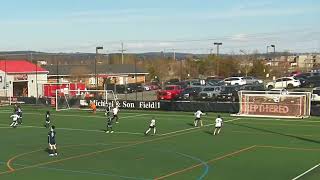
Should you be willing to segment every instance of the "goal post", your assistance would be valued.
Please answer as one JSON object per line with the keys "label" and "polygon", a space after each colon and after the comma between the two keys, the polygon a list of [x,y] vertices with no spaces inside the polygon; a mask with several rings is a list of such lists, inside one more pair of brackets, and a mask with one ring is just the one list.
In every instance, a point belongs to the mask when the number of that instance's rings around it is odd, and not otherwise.
{"label": "goal post", "polygon": [[311,92],[299,92],[277,91],[239,91],[239,113],[235,114],[237,116],[242,116],[265,117],[288,118],[305,118],[310,116],[311,102]]}
{"label": "goal post", "polygon": [[8,89],[0,89],[0,106],[4,106],[11,105],[12,103],[12,99],[11,94],[10,94]]}
{"label": "goal post", "polygon": [[114,104],[118,102],[117,97],[112,90],[74,90],[64,89],[63,89],[56,90],[55,102],[56,110],[57,111],[74,109],[89,110],[90,110],[90,104],[94,103],[96,106],[98,111],[99,110],[105,110],[107,104],[110,106],[114,106]]}

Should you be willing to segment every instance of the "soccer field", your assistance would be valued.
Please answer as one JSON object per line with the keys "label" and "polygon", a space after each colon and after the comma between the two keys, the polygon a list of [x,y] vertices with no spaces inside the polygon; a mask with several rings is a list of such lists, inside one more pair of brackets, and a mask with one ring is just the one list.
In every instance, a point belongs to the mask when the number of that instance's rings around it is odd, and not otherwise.
{"label": "soccer field", "polygon": [[[103,180],[133,179],[135,180],[168,179],[185,180],[189,179],[248,180],[292,180],[301,175],[300,180],[320,180],[320,167],[316,167],[320,162],[320,118],[285,120],[287,119],[232,117],[228,114],[221,114],[224,120],[224,124],[221,134],[217,136],[212,135],[213,127],[212,123],[218,114],[210,113],[203,118],[205,127],[200,128],[193,127],[194,116],[192,112],[127,111],[123,110],[119,112],[120,124],[114,124],[115,134],[105,134],[106,120],[102,112],[92,113],[81,111],[66,111],[56,112],[51,109],[51,120],[56,127],[57,137],[57,143],[59,155],[55,157],[49,157],[46,151],[48,129],[43,127],[46,108],[23,107],[23,124],[15,129],[9,127],[12,108],[8,107],[1,107],[0,112],[0,180],[52,179]],[[148,127],[153,115],[157,121],[157,136],[144,136],[144,132]]]}

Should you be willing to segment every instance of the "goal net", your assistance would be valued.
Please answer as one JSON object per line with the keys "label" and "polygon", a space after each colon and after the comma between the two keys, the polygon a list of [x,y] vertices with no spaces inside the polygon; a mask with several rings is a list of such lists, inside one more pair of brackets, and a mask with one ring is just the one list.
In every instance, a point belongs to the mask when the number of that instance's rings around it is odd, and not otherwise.
{"label": "goal net", "polygon": [[97,110],[105,110],[106,106],[115,107],[118,102],[117,100],[117,96],[114,94],[112,90],[79,90],[59,89],[61,90],[56,90],[56,94],[55,101],[56,111],[74,109],[91,110],[90,106],[93,102],[96,106]]}
{"label": "goal net", "polygon": [[0,106],[2,106],[11,105],[12,103],[12,98],[8,90],[9,89],[0,89]]}
{"label": "goal net", "polygon": [[269,117],[288,118],[304,118],[310,116],[311,100],[311,92],[299,92],[277,91],[239,91],[239,113],[235,115],[242,116]]}

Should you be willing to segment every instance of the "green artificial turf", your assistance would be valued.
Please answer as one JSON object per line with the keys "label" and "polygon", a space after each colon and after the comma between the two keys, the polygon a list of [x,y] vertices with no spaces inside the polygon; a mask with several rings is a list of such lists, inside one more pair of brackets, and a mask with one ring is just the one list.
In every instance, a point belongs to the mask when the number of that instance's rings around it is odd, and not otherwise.
{"label": "green artificial turf", "polygon": [[[56,112],[49,108],[44,108],[25,106],[23,110],[23,124],[15,129],[9,127],[11,121],[9,117],[12,112],[12,107],[0,107],[0,180],[55,179],[101,180],[109,179],[113,180],[128,179],[169,179],[186,180],[190,179],[247,180],[273,180],[292,179],[320,163],[320,118],[313,117],[306,119],[291,120],[268,118],[258,118],[232,117],[228,114],[221,114],[225,122],[221,134],[217,136],[212,135],[213,128],[212,124],[217,115],[216,113],[210,113],[203,118],[205,127],[197,128],[192,127],[194,117],[193,113],[181,112],[135,111],[120,110],[120,124],[114,124],[115,134],[105,134],[106,120],[102,112],[93,113],[73,110]],[[56,127],[57,137],[57,143],[59,156],[50,158],[45,150],[47,146],[47,137],[48,129],[43,128],[45,113],[48,109],[52,112],[51,120]],[[144,136],[144,132],[148,127],[153,115],[157,121],[157,136]],[[299,179],[320,180],[320,166]],[[8,164],[13,170],[8,169]]]}

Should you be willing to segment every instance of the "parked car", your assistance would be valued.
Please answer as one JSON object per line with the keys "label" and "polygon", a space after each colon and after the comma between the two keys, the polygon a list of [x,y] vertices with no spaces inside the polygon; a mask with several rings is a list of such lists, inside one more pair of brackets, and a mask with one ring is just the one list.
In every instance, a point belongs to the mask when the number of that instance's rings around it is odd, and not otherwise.
{"label": "parked car", "polygon": [[320,102],[320,87],[315,87],[317,88],[313,88],[312,93],[312,95],[311,100],[313,104],[319,104]]}
{"label": "parked car", "polygon": [[172,100],[176,98],[183,90],[179,85],[168,85],[166,86],[165,86],[163,90],[158,91],[157,95],[157,99],[160,100]]}
{"label": "parked car", "polygon": [[133,92],[132,91],[131,89],[124,85],[107,84],[106,84],[106,90],[110,90],[114,91],[114,93],[124,94],[129,93]]}
{"label": "parked car", "polygon": [[150,83],[146,84],[143,86],[145,91],[148,91],[157,90],[161,87],[156,83]]}
{"label": "parked car", "polygon": [[232,85],[242,85],[246,84],[246,80],[242,77],[231,77],[224,79],[225,84]]}
{"label": "parked car", "polygon": [[166,80],[165,85],[175,85],[180,82],[179,79],[171,79],[167,81]]}
{"label": "parked car", "polygon": [[264,91],[265,89],[263,84],[245,84],[247,85],[240,86],[240,90],[253,91]]}
{"label": "parked car", "polygon": [[290,89],[296,87],[300,87],[301,83],[300,84],[300,80],[295,77],[281,77],[283,78],[279,78],[274,81],[270,82],[266,84],[266,88],[269,90],[275,88],[285,88]]}
{"label": "parked car", "polygon": [[242,78],[246,81],[246,84],[260,84],[264,82],[260,79],[258,79],[254,77],[250,76],[247,76]]}
{"label": "parked car", "polygon": [[198,86],[200,87],[189,87],[185,89],[178,95],[176,99],[179,100],[193,100],[197,98],[202,89],[202,87]]}
{"label": "parked car", "polygon": [[140,92],[144,91],[144,88],[141,83],[130,83],[132,84],[127,84],[127,88],[129,92]]}
{"label": "parked car", "polygon": [[230,101],[235,102],[239,100],[238,91],[240,90],[240,86],[223,86],[220,93],[217,96],[217,100],[220,101]]}
{"label": "parked car", "polygon": [[221,90],[221,86],[208,86],[210,87],[205,87],[199,94],[199,95],[198,99],[201,100],[215,100],[217,96],[220,92]]}
{"label": "parked car", "polygon": [[315,87],[319,87],[320,85],[320,76],[313,76],[309,77],[307,79],[301,78],[300,79],[301,83],[301,87],[311,87],[311,88]]}
{"label": "parked car", "polygon": [[207,80],[206,83],[208,86],[220,86],[225,84],[223,80],[217,79],[212,80],[214,79],[209,79],[211,80]]}

